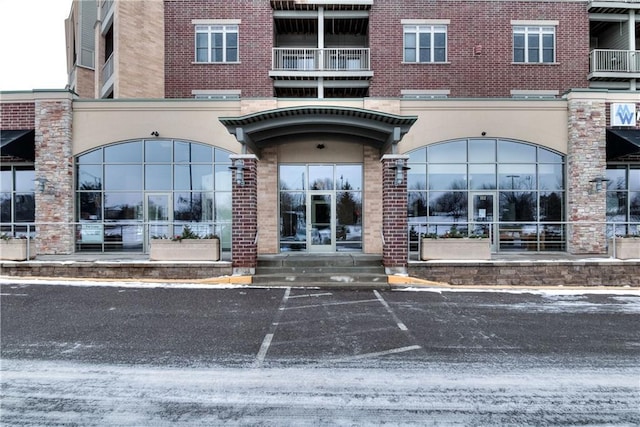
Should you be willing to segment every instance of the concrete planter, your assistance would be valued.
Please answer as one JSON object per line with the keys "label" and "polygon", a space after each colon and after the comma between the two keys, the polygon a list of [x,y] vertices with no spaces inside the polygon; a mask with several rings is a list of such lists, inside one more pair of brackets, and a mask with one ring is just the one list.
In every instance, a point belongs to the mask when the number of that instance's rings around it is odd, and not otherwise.
{"label": "concrete planter", "polygon": [[488,238],[456,238],[442,239],[422,238],[421,257],[422,260],[489,260],[491,256],[490,242]]}
{"label": "concrete planter", "polygon": [[159,261],[220,261],[220,239],[186,239],[175,241],[167,239],[152,239],[150,246],[150,260]]}
{"label": "concrete planter", "polygon": [[27,259],[27,245],[30,244],[30,251],[29,258],[31,259],[35,258],[35,245],[33,240],[29,241],[26,239],[11,239],[7,240],[0,240],[0,259],[4,260],[23,261]]}
{"label": "concrete planter", "polygon": [[[616,258],[621,259],[640,259],[640,238],[615,238],[615,254]],[[613,248],[613,242],[611,239],[609,243],[609,248]]]}

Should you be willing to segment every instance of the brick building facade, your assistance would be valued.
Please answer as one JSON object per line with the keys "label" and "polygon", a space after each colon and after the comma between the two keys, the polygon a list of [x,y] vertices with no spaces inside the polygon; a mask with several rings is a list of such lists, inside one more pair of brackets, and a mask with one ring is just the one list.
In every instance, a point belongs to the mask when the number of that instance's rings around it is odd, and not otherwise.
{"label": "brick building facade", "polygon": [[[186,226],[219,234],[238,271],[252,271],[259,255],[286,252],[358,252],[381,255],[388,271],[403,271],[411,260],[417,260],[421,235],[459,233],[488,235],[493,251],[605,253],[611,233],[637,234],[640,217],[640,177],[638,127],[640,64],[634,63],[640,31],[636,12],[640,5],[593,1],[432,1],[427,8],[418,0],[323,1],[96,1],[93,9],[75,2],[68,25],[70,91],[3,93],[1,131],[34,131],[35,159],[9,157],[10,147],[18,141],[3,143],[3,176],[11,176],[12,187],[3,191],[3,232],[24,233],[16,205],[24,194],[33,193],[40,254],[123,251],[146,252],[154,235],[177,234]],[[29,192],[21,190],[18,181],[30,173],[35,182]],[[82,32],[83,22],[94,22],[94,39]],[[92,61],[73,52],[93,52]],[[47,231],[48,224],[61,224],[54,232]]]}

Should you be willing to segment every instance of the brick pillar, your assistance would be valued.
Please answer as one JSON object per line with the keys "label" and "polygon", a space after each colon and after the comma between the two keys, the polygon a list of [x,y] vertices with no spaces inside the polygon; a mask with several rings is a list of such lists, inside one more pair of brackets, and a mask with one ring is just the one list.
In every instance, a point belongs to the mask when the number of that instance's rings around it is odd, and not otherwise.
{"label": "brick pillar", "polygon": [[606,184],[600,192],[595,190],[594,184],[590,181],[597,177],[604,177],[606,172],[606,104],[604,99],[592,98],[579,99],[580,93],[568,96],[568,129],[569,133],[567,163],[567,186],[568,200],[567,213],[569,224],[567,232],[567,251],[574,254],[587,253],[599,254],[606,253],[606,228],[604,224],[606,220]]}
{"label": "brick pillar", "polygon": [[74,252],[74,196],[72,138],[72,100],[66,97],[54,99],[36,99],[35,108],[35,145],[36,207],[35,218],[37,225],[36,233],[37,254],[68,254]]}
{"label": "brick pillar", "polygon": [[[257,263],[257,191],[257,157],[253,155],[234,155],[229,156],[236,166],[241,160],[244,164],[241,168],[233,170],[232,189],[232,230],[231,243],[232,263],[234,274],[254,274]],[[238,183],[239,174],[244,175],[244,183]]]}
{"label": "brick pillar", "polygon": [[383,264],[388,274],[406,273],[408,264],[407,205],[407,177],[406,170],[402,170],[403,179],[401,184],[396,184],[396,160],[402,160],[406,163],[408,156],[402,155],[383,155],[382,160],[382,172],[383,176],[382,183],[382,221],[383,243]]}

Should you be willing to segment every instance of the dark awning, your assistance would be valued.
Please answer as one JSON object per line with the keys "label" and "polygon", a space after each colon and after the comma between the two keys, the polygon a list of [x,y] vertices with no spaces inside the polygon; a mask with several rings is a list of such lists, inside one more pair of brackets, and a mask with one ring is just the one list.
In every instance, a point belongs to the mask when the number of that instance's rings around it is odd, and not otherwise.
{"label": "dark awning", "polygon": [[261,148],[270,145],[282,137],[298,134],[319,133],[349,135],[376,147],[385,153],[406,134],[418,118],[414,116],[403,116],[385,113],[377,111],[354,108],[333,106],[302,106],[270,110],[238,117],[223,117],[219,119],[229,132],[235,135],[239,142],[248,146],[258,157]]}
{"label": "dark awning", "polygon": [[35,130],[2,130],[0,133],[0,156],[17,158],[33,162],[35,159]]}
{"label": "dark awning", "polygon": [[606,150],[607,160],[612,160],[630,154],[640,154],[640,129],[607,129],[606,134]]}

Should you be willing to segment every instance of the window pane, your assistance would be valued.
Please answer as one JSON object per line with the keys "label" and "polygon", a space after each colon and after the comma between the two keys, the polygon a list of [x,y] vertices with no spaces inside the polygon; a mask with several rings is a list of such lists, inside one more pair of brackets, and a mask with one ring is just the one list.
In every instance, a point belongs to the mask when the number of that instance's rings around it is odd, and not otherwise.
{"label": "window pane", "polygon": [[14,210],[14,222],[35,222],[35,198],[33,193],[25,194],[21,194],[19,193],[15,195],[14,203],[15,201]]}
{"label": "window pane", "polygon": [[142,143],[138,141],[136,142],[120,144],[107,147],[104,147],[105,163],[142,163]]}
{"label": "window pane", "polygon": [[416,150],[409,153],[410,158],[409,158],[408,162],[412,163],[416,162],[417,163],[425,163],[426,161],[426,148],[423,148]]}
{"label": "window pane", "polygon": [[466,189],[467,187],[466,165],[430,165],[428,168],[428,184],[430,190],[454,190]]}
{"label": "window pane", "polygon": [[607,190],[626,190],[627,188],[626,177],[627,173],[626,168],[614,169],[606,169],[606,178],[610,180],[607,183]]}
{"label": "window pane", "polygon": [[468,196],[466,192],[431,192],[429,196],[429,213],[428,222],[434,225],[429,227],[430,233],[433,229],[438,235],[442,235],[450,231],[453,226],[459,231],[465,233],[467,228],[466,221],[468,217]]}
{"label": "window pane", "polygon": [[430,163],[463,163],[467,161],[467,153],[466,140],[459,141],[455,141],[447,143],[432,145],[428,147],[428,152],[427,157]]}
{"label": "window pane", "polygon": [[76,168],[78,169],[77,184],[77,190],[102,190],[102,165],[80,165]]}
{"label": "window pane", "polygon": [[280,221],[281,225],[280,229],[281,249],[286,250],[300,250],[306,248],[306,208],[305,201],[306,197],[304,192],[282,192],[280,196]]}
{"label": "window pane", "polygon": [[172,161],[173,142],[164,140],[155,140],[151,141],[145,141],[145,158],[146,162],[155,163],[168,163]]}
{"label": "window pane", "polygon": [[470,184],[471,188],[476,190],[483,189],[496,189],[496,167],[494,164],[486,165],[475,165],[471,164],[473,165],[469,165],[469,176]]}
{"label": "window pane", "polygon": [[334,169],[332,165],[313,165],[309,167],[309,186],[311,190],[332,190],[334,187],[334,177],[333,173]]}
{"label": "window pane", "polygon": [[[337,225],[352,225],[361,224],[362,216],[362,193],[358,191],[345,191],[336,193],[336,205]],[[351,240],[361,240],[353,238],[356,236],[352,236]]]}
{"label": "window pane", "polygon": [[496,159],[496,141],[492,139],[469,139],[469,163],[495,163]]}
{"label": "window pane", "polygon": [[174,190],[205,191],[213,190],[213,182],[212,167],[209,165],[175,165],[174,168],[175,175],[174,180]]}
{"label": "window pane", "polygon": [[408,217],[417,219],[426,220],[427,212],[427,191],[409,191],[408,194]]}
{"label": "window pane", "polygon": [[171,165],[145,165],[145,190],[156,190],[168,191],[172,189],[172,176]]}
{"label": "window pane", "polygon": [[405,55],[404,62],[416,62],[416,34],[405,34]]}
{"label": "window pane", "polygon": [[11,193],[0,193],[0,222],[12,222],[11,217]]}
{"label": "window pane", "polygon": [[505,141],[498,141],[498,162],[503,163],[521,163],[525,162],[536,163],[536,151],[534,146],[515,142]]}
{"label": "window pane", "polygon": [[606,209],[607,221],[622,222],[626,221],[627,213],[627,191],[609,191],[606,195]]}
{"label": "window pane", "polygon": [[222,190],[225,191],[231,191],[232,187],[232,173],[228,165],[215,165],[215,190],[218,191]]}
{"label": "window pane", "polygon": [[336,177],[338,188],[338,190],[362,190],[362,165],[337,165],[336,168]]}
{"label": "window pane", "polygon": [[142,165],[105,165],[105,176],[104,187],[108,190],[138,190],[142,189]]}
{"label": "window pane", "polygon": [[232,154],[228,152],[220,149],[215,149],[215,162],[218,163],[231,163],[229,156]]}
{"label": "window pane", "polygon": [[78,203],[80,214],[80,220],[102,220],[102,192],[83,192],[78,194]]}
{"label": "window pane", "polygon": [[99,149],[82,155],[77,158],[76,162],[85,164],[86,163],[102,163],[102,149]]}
{"label": "window pane", "polygon": [[563,161],[563,156],[560,155],[550,151],[543,148],[538,147],[538,161],[542,163],[562,163]]}
{"label": "window pane", "polygon": [[174,193],[174,220],[179,221],[190,221],[195,222],[208,221],[212,220],[213,214],[213,206],[212,193],[192,192],[187,192],[183,193]]}
{"label": "window pane", "polygon": [[226,61],[229,62],[238,62],[238,50],[235,48],[228,48],[226,52],[227,56]]}
{"label": "window pane", "polygon": [[535,192],[518,192],[507,191],[499,193],[499,203],[500,221],[533,221],[537,220],[536,209],[536,201]]}
{"label": "window pane", "polygon": [[16,168],[15,173],[15,191],[20,192],[35,192],[35,170],[23,170]]}
{"label": "window pane", "polygon": [[514,62],[524,62],[525,58],[524,54],[525,50],[524,34],[514,34],[513,42],[514,44]]}
{"label": "window pane", "polygon": [[411,164],[409,170],[407,170],[407,188],[410,190],[425,190],[427,187],[427,173],[426,175],[427,167],[425,164]]}
{"label": "window pane", "polygon": [[279,186],[280,190],[302,190],[306,188],[305,184],[306,180],[306,170],[305,166],[291,165],[282,165],[280,167]]}
{"label": "window pane", "polygon": [[563,166],[560,164],[540,164],[538,170],[539,186],[540,190],[559,190],[563,189],[564,175],[563,170]]}
{"label": "window pane", "polygon": [[536,169],[534,164],[514,164],[512,165],[498,165],[498,170],[499,188],[503,189],[526,190],[536,189]]}
{"label": "window pane", "polygon": [[527,39],[528,43],[528,62],[540,62],[539,55],[539,36],[536,34],[532,35],[529,35]]}
{"label": "window pane", "polygon": [[11,168],[3,168],[0,172],[0,192],[9,192],[13,191],[13,176]]}
{"label": "window pane", "polygon": [[215,212],[214,219],[216,222],[227,221],[231,221],[232,217],[231,213],[232,211],[232,192],[215,192]]}
{"label": "window pane", "polygon": [[105,205],[104,214],[106,220],[126,219],[137,220],[142,220],[143,206],[142,192],[106,192],[104,201]]}
{"label": "window pane", "polygon": [[640,169],[630,169],[629,172],[629,190],[634,191],[640,190]]}
{"label": "window pane", "polygon": [[540,192],[540,221],[563,221],[563,215],[564,209],[563,204],[564,196],[564,192]]}

